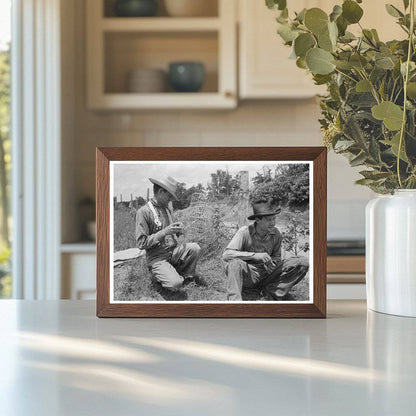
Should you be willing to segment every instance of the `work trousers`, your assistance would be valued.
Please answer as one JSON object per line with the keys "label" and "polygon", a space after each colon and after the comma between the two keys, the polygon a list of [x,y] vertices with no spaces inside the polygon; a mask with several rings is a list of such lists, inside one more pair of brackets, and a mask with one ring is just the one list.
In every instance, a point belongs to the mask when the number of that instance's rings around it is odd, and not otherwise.
{"label": "work trousers", "polygon": [[227,286],[227,299],[231,301],[242,301],[242,288],[262,288],[276,300],[280,300],[287,295],[291,288],[302,280],[308,272],[309,267],[307,258],[298,257],[286,259],[281,261],[271,273],[267,272],[263,264],[250,264],[240,259],[235,259],[230,261],[226,264]]}
{"label": "work trousers", "polygon": [[181,288],[185,279],[195,277],[196,264],[200,256],[200,246],[196,243],[187,243],[185,244],[181,244],[175,248],[170,259],[156,261],[149,265],[149,269],[156,281],[160,282],[163,287],[172,291],[175,291]]}

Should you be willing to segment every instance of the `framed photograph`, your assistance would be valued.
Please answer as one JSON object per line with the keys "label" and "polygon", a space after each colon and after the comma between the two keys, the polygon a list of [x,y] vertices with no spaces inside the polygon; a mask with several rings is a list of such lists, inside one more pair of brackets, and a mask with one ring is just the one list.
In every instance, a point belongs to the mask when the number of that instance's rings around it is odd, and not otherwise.
{"label": "framed photograph", "polygon": [[288,317],[325,318],[326,312],[326,147],[159,148],[97,148],[97,317]]}

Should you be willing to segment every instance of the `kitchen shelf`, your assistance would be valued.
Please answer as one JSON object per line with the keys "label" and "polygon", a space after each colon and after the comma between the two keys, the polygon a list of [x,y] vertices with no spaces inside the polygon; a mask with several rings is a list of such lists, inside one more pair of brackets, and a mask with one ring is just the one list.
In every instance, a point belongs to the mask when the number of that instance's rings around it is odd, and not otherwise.
{"label": "kitchen shelf", "polygon": [[125,31],[146,32],[155,32],[178,31],[184,32],[193,31],[218,31],[221,27],[221,19],[214,17],[192,18],[158,17],[153,18],[104,18],[98,21],[98,29],[109,32],[110,31],[114,31],[121,32]]}
{"label": "kitchen shelf", "polygon": [[[87,45],[86,52],[87,74],[87,108],[101,110],[140,109],[231,109],[237,107],[237,83],[236,60],[237,51],[236,36],[236,19],[235,2],[228,0],[218,0],[218,17],[189,17],[185,18],[171,17],[123,18],[103,15],[103,1],[87,0]],[[191,93],[177,93],[169,90],[158,93],[140,93],[128,92],[127,84],[129,73],[140,68],[162,69],[167,72],[170,63],[177,61],[196,61],[205,64],[206,77],[200,92]]]}
{"label": "kitchen shelf", "polygon": [[203,109],[234,108],[235,106],[233,98],[222,97],[215,93],[170,93],[144,94],[126,93],[124,94],[103,94],[100,100],[99,104],[102,108],[109,109],[113,108],[122,109]]}

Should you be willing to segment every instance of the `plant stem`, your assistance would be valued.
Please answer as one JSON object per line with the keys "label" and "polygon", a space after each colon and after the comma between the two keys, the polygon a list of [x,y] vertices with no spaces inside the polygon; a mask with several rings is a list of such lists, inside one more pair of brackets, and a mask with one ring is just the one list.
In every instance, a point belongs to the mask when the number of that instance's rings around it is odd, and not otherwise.
{"label": "plant stem", "polygon": [[351,80],[356,83],[357,83],[357,80],[341,71],[339,69],[335,68],[335,71],[343,75]]}
{"label": "plant stem", "polygon": [[403,141],[406,123],[407,92],[407,85],[409,77],[409,70],[412,52],[413,47],[414,25],[414,0],[410,0],[410,25],[408,47],[408,51],[406,65],[406,71],[404,79],[404,107],[403,111],[402,124],[400,132],[400,136],[398,152],[397,161],[397,172],[398,180],[400,188],[403,187],[401,178],[400,169],[400,159],[402,151]]}

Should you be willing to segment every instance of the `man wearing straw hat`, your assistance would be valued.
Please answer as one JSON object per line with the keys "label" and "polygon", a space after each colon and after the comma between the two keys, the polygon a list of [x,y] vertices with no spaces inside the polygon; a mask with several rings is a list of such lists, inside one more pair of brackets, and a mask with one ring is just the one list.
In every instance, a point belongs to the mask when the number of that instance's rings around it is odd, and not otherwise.
{"label": "man wearing straw hat", "polygon": [[148,178],[153,184],[154,197],[145,205],[138,210],[136,216],[136,240],[138,248],[146,250],[147,265],[154,278],[167,290],[176,291],[181,288],[185,279],[193,279],[197,277],[195,272],[200,253],[200,246],[195,243],[178,243],[178,237],[184,232],[182,223],[173,222],[172,215],[168,205],[172,199],[178,200],[176,194],[178,182],[169,176],[161,179]]}
{"label": "man wearing straw hat", "polygon": [[260,288],[275,300],[283,300],[288,294],[291,288],[302,280],[308,272],[309,267],[307,258],[298,257],[281,260],[281,249],[282,237],[279,231],[275,226],[275,219],[281,208],[275,209],[265,200],[253,202],[253,215],[248,216],[248,220],[255,220],[254,224],[240,228],[229,243],[223,255],[223,260],[227,262],[226,266],[227,284],[227,298],[231,301],[242,301],[242,288]]}

